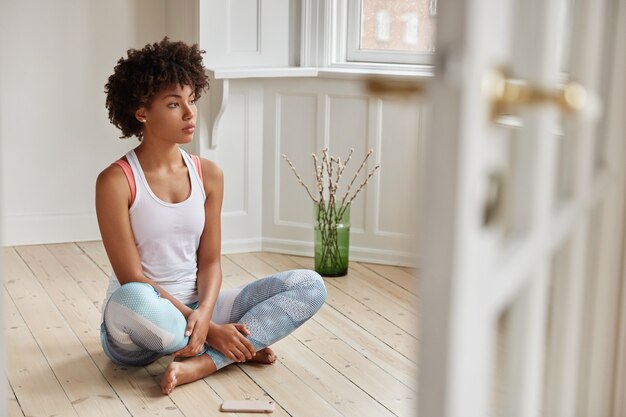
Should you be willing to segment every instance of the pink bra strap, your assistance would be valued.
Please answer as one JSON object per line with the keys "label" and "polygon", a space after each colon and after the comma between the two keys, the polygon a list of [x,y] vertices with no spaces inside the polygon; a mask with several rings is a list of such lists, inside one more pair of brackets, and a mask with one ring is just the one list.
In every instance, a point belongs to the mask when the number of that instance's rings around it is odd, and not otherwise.
{"label": "pink bra strap", "polygon": [[201,164],[199,156],[195,155],[191,155],[192,160],[195,166],[197,172],[199,176],[201,182],[203,182],[203,175],[201,167]]}
{"label": "pink bra strap", "polygon": [[113,163],[119,165],[122,169],[128,181],[131,193],[131,201],[130,203],[131,207],[134,202],[135,197],[136,193],[136,185],[134,175],[132,171],[131,167],[127,161],[120,159]]}

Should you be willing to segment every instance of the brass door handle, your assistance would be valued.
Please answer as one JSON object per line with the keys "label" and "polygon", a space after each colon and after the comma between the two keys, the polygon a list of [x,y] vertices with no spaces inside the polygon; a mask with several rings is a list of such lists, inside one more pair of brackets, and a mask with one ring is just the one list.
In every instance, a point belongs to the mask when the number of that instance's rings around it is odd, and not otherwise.
{"label": "brass door handle", "polygon": [[563,113],[570,114],[583,110],[588,105],[588,93],[585,87],[578,83],[571,81],[559,88],[549,89],[532,86],[527,81],[513,78],[508,78],[504,72],[499,70],[493,70],[486,74],[483,80],[483,91],[491,102],[491,115],[494,120],[499,116],[506,114],[512,114],[518,107],[539,104],[555,104]]}
{"label": "brass door handle", "polygon": [[425,86],[423,82],[419,81],[395,80],[372,77],[366,80],[366,88],[369,94],[379,97],[392,97],[408,99],[417,96],[423,95],[425,91]]}

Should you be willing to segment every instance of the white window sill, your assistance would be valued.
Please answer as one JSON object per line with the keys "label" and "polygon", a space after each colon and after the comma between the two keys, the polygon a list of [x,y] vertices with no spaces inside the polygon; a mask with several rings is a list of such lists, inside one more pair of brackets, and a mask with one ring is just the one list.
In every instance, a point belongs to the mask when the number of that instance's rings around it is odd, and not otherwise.
{"label": "white window sill", "polygon": [[434,74],[432,70],[422,69],[423,68],[412,70],[382,69],[360,68],[332,67],[328,68],[320,68],[318,71],[318,76],[326,78],[342,78],[357,79],[378,78],[398,80],[428,78],[433,76]]}
{"label": "white window sill", "polygon": [[310,67],[261,67],[257,68],[222,68],[206,69],[210,78],[218,80],[235,79],[262,78],[301,77],[316,77],[318,74],[318,69]]}
{"label": "white window sill", "polygon": [[360,66],[347,66],[339,66],[319,68],[315,67],[270,67],[248,68],[208,68],[207,72],[210,78],[216,80],[250,79],[255,78],[282,78],[305,77],[337,78],[348,79],[386,78],[399,80],[408,79],[429,78],[434,75],[433,67],[429,66],[409,67],[400,69],[396,66],[384,68],[384,66],[367,68]]}

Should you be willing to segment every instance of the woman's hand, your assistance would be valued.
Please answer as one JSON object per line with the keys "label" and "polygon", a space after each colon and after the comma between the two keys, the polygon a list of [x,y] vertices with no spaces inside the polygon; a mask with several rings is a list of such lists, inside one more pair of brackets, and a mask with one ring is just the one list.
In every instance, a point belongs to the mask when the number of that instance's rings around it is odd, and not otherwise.
{"label": "woman's hand", "polygon": [[189,337],[188,344],[182,349],[172,354],[175,357],[188,357],[195,356],[202,351],[210,325],[210,320],[207,314],[202,309],[195,309],[187,316],[187,325],[184,336]]}
{"label": "woman's hand", "polygon": [[245,325],[241,323],[224,324],[220,325],[212,322],[210,330],[206,339],[210,346],[216,349],[230,359],[236,362],[244,362],[252,357],[256,354],[256,350],[250,341],[244,337],[250,334]]}

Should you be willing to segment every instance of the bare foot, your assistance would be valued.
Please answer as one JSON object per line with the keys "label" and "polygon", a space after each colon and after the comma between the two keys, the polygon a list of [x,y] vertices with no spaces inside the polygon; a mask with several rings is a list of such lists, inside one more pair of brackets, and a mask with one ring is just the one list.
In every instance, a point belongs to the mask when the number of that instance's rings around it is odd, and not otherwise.
{"label": "bare foot", "polygon": [[245,362],[249,363],[272,364],[277,360],[276,356],[272,350],[268,347],[260,350],[250,359]]}
{"label": "bare foot", "polygon": [[161,380],[161,388],[164,395],[169,395],[176,386],[196,381],[209,375],[216,371],[216,367],[208,355],[204,355],[188,358],[181,361],[172,361],[167,367]]}

